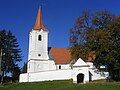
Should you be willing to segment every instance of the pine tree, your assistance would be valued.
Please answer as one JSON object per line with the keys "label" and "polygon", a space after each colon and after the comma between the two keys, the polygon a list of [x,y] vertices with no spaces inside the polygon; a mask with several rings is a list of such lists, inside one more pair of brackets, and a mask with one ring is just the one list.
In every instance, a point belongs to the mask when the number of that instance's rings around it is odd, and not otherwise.
{"label": "pine tree", "polygon": [[22,69],[22,73],[27,73],[27,63],[24,63],[24,65]]}
{"label": "pine tree", "polygon": [[13,35],[12,35],[11,31],[1,30],[0,33],[0,48],[2,51],[2,55],[1,68],[2,74],[1,83],[3,83],[3,79],[6,74],[8,73],[12,73],[18,61],[19,63],[22,59],[21,51],[18,44],[16,37]]}
{"label": "pine tree", "polygon": [[12,71],[12,81],[14,82],[18,82],[19,80],[19,76],[21,72],[21,70],[19,66],[17,65],[15,65]]}

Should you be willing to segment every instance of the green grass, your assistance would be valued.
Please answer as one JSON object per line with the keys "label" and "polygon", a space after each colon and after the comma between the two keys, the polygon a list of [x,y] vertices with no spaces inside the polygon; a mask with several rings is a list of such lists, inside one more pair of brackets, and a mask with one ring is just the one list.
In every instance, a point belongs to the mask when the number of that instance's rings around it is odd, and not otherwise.
{"label": "green grass", "polygon": [[5,86],[0,86],[0,90],[120,90],[120,82],[113,82],[97,81],[85,84],[73,84],[71,80],[67,81],[48,81],[44,82],[28,83],[21,83],[7,84],[3,85]]}

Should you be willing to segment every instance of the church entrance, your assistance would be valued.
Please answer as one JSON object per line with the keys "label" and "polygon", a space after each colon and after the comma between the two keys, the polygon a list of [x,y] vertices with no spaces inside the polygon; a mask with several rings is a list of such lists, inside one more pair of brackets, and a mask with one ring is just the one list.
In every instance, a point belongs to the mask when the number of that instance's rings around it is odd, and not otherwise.
{"label": "church entrance", "polygon": [[77,83],[83,83],[84,79],[84,74],[81,73],[77,75]]}

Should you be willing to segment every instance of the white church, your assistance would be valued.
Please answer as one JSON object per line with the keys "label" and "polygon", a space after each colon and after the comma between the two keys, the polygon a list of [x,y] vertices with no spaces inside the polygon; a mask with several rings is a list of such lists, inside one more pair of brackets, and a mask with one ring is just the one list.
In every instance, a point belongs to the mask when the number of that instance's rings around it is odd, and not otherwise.
{"label": "white church", "polygon": [[[27,73],[20,74],[19,81],[20,82],[35,82],[44,81],[61,80],[67,80],[72,79],[73,81],[73,83],[86,83],[93,80],[106,79],[108,76],[108,72],[102,71],[101,72],[97,69],[95,67],[93,64],[93,59],[86,60],[86,62],[84,61],[80,58],[73,64],[71,63],[72,61],[70,51],[66,48],[49,48],[48,45],[48,30],[43,26],[42,19],[42,13],[41,8],[39,8],[34,27],[30,32],[29,35],[29,45],[28,60],[27,69]],[[103,67],[102,67],[103,69],[105,68]]]}

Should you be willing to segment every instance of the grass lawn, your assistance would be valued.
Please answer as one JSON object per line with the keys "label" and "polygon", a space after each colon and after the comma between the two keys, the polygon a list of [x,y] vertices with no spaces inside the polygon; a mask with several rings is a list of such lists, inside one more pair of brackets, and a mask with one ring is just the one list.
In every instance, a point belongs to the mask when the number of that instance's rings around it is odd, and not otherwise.
{"label": "grass lawn", "polygon": [[5,86],[0,86],[0,90],[120,90],[120,82],[113,82],[97,81],[85,84],[73,84],[71,80],[67,80],[69,81],[48,81],[44,82],[28,83],[21,83],[7,84],[3,85]]}

